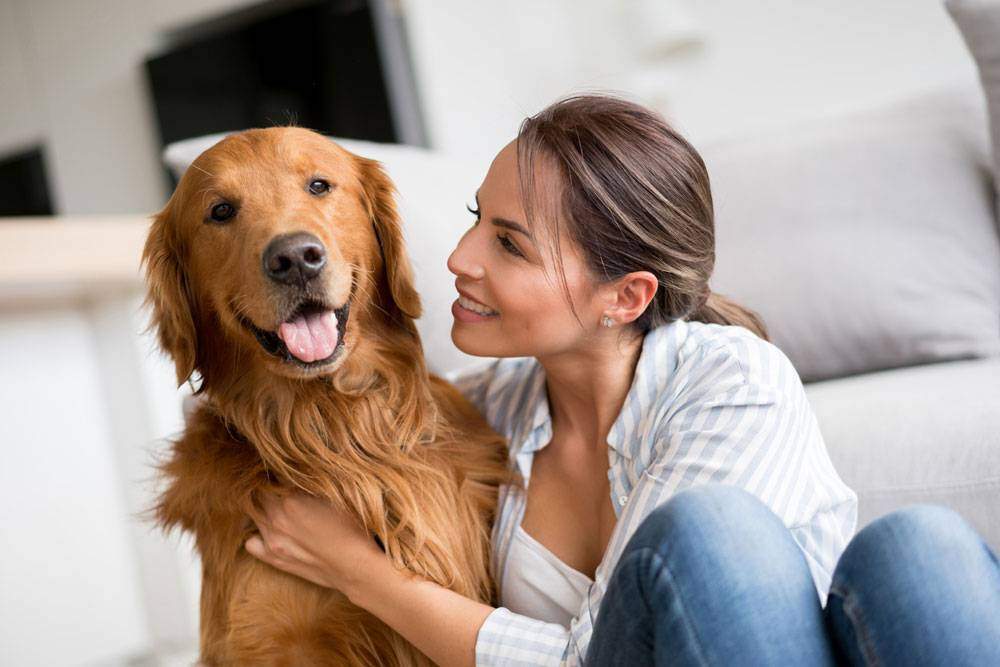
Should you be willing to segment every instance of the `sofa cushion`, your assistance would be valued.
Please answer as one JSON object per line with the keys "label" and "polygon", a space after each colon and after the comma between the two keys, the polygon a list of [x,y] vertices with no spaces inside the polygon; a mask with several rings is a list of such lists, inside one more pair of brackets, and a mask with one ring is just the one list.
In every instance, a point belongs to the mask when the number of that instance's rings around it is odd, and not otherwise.
{"label": "sofa cushion", "polygon": [[831,458],[840,476],[859,496],[859,529],[875,518],[909,504],[931,502],[951,507],[964,517],[1000,552],[1000,505],[996,504],[1000,487],[1000,358],[934,364],[845,378],[806,385],[807,396],[815,412]]}
{"label": "sofa cushion", "polygon": [[946,0],[945,5],[958,27],[977,64],[989,111],[994,165],[994,173],[997,177],[998,207],[1000,207],[1000,3],[996,0]]}
{"label": "sofa cushion", "polygon": [[1000,255],[986,127],[980,91],[964,88],[927,93],[876,108],[815,120],[784,129],[706,145],[701,149],[709,170],[716,207],[717,261],[711,287],[762,314],[775,343],[786,353],[806,381],[943,360],[1000,354]]}

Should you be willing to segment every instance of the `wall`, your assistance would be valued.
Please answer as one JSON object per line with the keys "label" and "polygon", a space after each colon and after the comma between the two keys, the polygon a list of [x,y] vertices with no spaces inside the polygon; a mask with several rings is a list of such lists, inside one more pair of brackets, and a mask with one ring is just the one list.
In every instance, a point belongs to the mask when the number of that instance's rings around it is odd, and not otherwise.
{"label": "wall", "polygon": [[[432,144],[445,151],[476,155],[485,164],[513,136],[520,120],[559,96],[580,89],[628,90],[664,111],[694,142],[763,125],[784,123],[825,110],[865,103],[944,82],[972,81],[976,74],[958,35],[939,3],[929,0],[818,0],[806,3],[789,0],[743,3],[732,0],[661,0],[693,21],[703,44],[660,61],[643,61],[633,46],[637,26],[668,35],[671,27],[652,1],[549,0],[502,3],[455,0],[399,0],[406,13],[418,81]],[[247,0],[180,0],[168,3],[146,3],[123,0],[0,0],[1,152],[40,136],[48,141],[55,201],[61,213],[136,213],[156,210],[167,197],[157,161],[157,142],[140,61],[154,49],[163,30],[251,2]]]}
{"label": "wall", "polygon": [[[839,0],[740,2],[734,0],[605,2],[558,0],[542,3],[478,3],[459,0],[408,0],[409,24],[416,57],[418,81],[427,112],[432,143],[445,151],[480,154],[488,159],[515,134],[520,119],[573,90],[625,91],[663,111],[694,143],[763,126],[786,123],[824,111],[862,105],[948,82],[973,82],[977,74],[958,33],[940,3],[929,0]],[[702,43],[661,59],[644,60],[633,45],[639,24],[653,34],[670,35],[671,25],[655,8],[662,3],[671,6],[692,22]]]}
{"label": "wall", "polygon": [[4,64],[0,81],[4,95],[0,151],[37,137],[44,138],[56,211],[64,213],[150,212],[165,202],[164,178],[157,159],[158,141],[142,67],[143,59],[158,48],[162,31],[232,8],[252,4],[251,0],[176,0],[169,2],[137,2],[129,0],[0,0],[0,23],[2,27]]}

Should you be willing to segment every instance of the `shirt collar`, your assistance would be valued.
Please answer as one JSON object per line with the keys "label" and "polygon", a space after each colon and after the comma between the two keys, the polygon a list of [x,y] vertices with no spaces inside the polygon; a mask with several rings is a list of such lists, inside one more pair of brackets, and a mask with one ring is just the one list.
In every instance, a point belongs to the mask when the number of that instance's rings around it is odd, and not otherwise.
{"label": "shirt collar", "polygon": [[[521,429],[521,438],[523,445],[520,453],[532,453],[543,448],[548,444],[551,434],[551,421],[547,394],[545,384],[545,375],[543,367],[536,359],[532,359],[533,368],[530,376],[527,380],[528,385],[527,392],[530,399],[527,405],[534,405],[534,409],[528,409],[524,411]],[[542,433],[543,428],[548,433]]]}

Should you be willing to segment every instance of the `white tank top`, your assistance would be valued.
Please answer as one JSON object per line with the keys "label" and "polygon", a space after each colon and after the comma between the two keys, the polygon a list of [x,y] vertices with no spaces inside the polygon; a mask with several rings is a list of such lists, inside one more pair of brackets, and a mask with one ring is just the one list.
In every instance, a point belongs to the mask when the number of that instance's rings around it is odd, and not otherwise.
{"label": "white tank top", "polygon": [[589,577],[567,565],[518,526],[510,545],[501,592],[501,605],[513,612],[537,619],[560,624],[567,628],[578,612],[593,582]]}

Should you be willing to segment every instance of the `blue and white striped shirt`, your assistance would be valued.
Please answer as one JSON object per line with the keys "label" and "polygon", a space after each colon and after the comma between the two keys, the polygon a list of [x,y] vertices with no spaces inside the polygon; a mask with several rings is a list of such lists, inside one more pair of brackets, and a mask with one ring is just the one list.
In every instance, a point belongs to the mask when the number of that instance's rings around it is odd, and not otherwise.
{"label": "blue and white striped shirt", "polygon": [[[782,351],[743,327],[677,320],[647,333],[631,387],[607,439],[611,501],[618,520],[589,591],[569,628],[519,615],[502,606],[489,613],[477,636],[476,665],[582,665],[607,582],[630,536],[653,509],[684,488],[710,482],[739,486],[759,498],[782,519],[803,551],[824,605],[833,569],[856,527],[857,495],[842,482],[833,467],[798,374]],[[529,486],[533,454],[549,443],[552,434],[543,367],[533,358],[506,358],[450,375],[449,379],[482,412],[494,429],[508,438],[510,466],[517,468]],[[492,534],[494,568],[502,582],[512,537],[522,520],[527,495],[514,485],[500,488],[497,519]]]}

